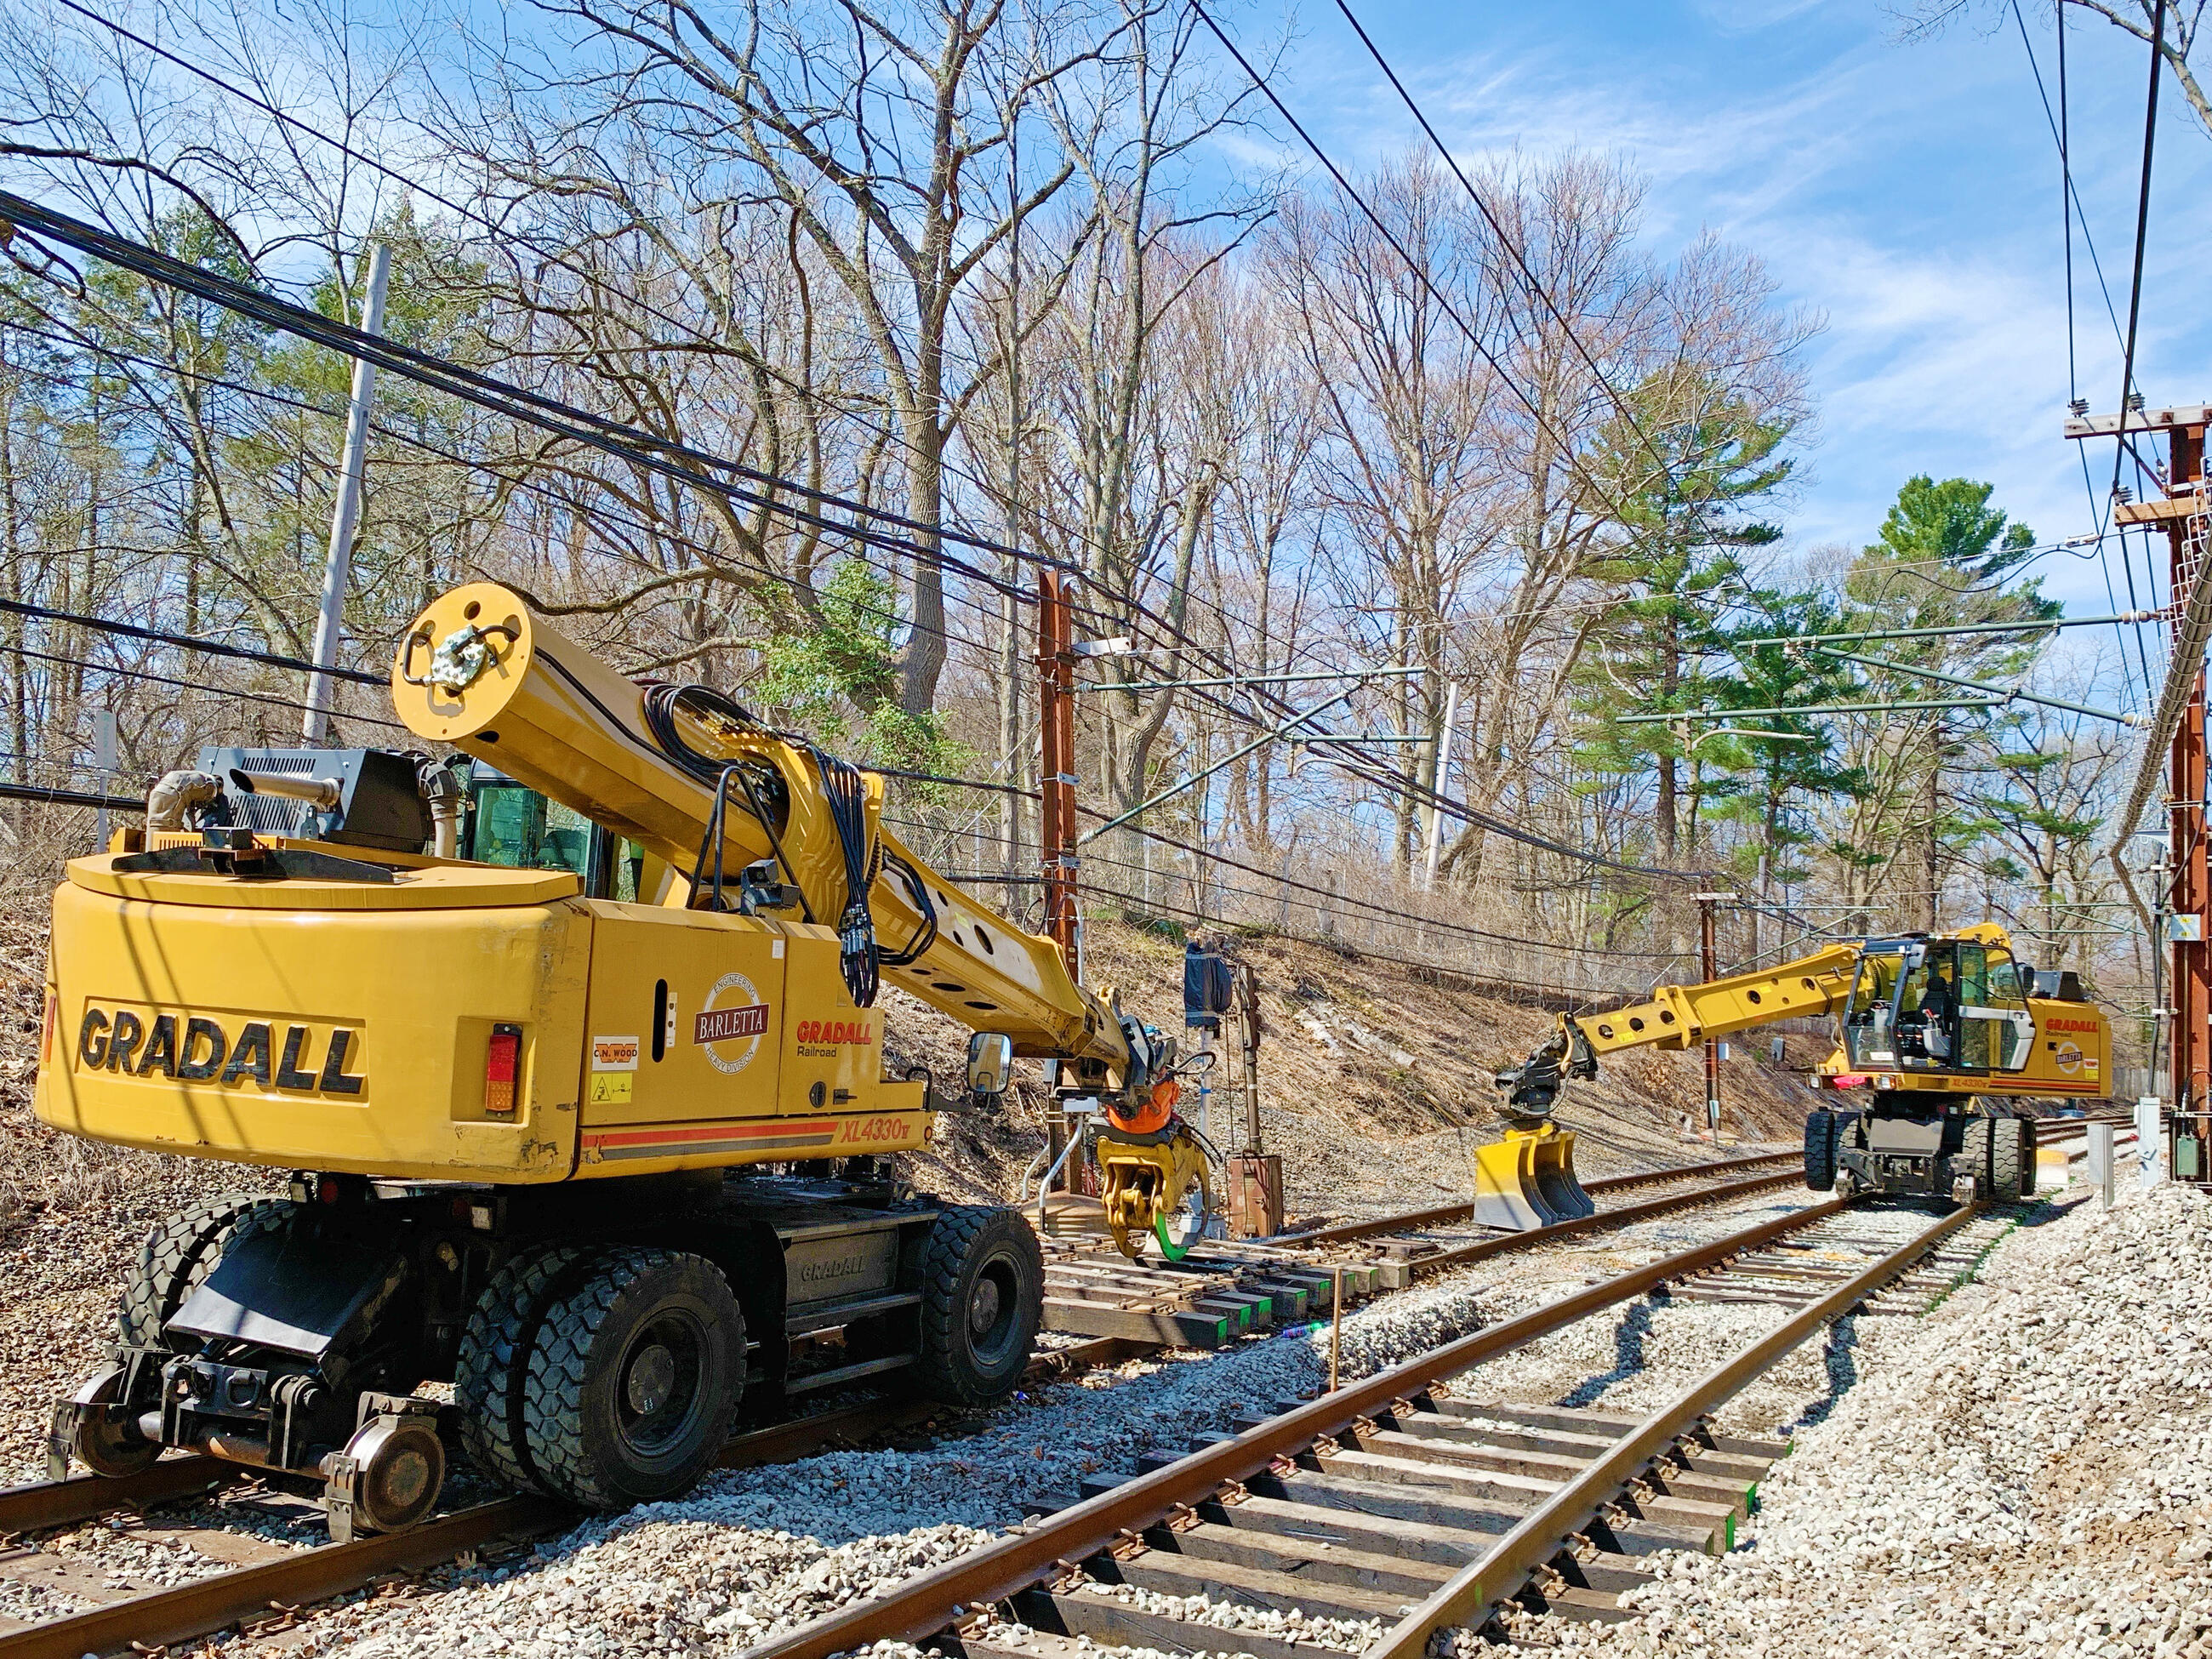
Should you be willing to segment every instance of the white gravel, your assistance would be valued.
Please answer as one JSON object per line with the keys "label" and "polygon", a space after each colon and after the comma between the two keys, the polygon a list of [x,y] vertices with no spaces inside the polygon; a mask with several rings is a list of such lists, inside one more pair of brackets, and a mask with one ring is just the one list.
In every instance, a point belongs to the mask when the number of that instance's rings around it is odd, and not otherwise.
{"label": "white gravel", "polygon": [[[1139,1453],[1182,1453],[1193,1437],[1316,1390],[1326,1378],[1328,1328],[1319,1323],[1206,1354],[1175,1355],[1098,1372],[1019,1396],[974,1433],[920,1450],[843,1450],[772,1468],[719,1474],[690,1498],[586,1525],[509,1566],[450,1574],[451,1589],[395,1603],[365,1600],[321,1613],[290,1638],[307,1655],[590,1656],[730,1654],[988,1540],[1053,1493],[1069,1497],[1080,1474],[1131,1468]],[[1495,1303],[1531,1306],[1631,1261],[1662,1255],[1805,1201],[1802,1194],[1663,1219],[1607,1237],[1595,1247],[1563,1246],[1494,1262],[1381,1298],[1346,1313],[1342,1332],[1342,1376],[1354,1378],[1470,1332],[1496,1316]],[[1235,1628],[1276,1631],[1277,1613],[1158,1596],[1158,1607]],[[1356,1636],[1328,1632],[1337,1620],[1297,1622],[1300,1640],[1357,1647]]]}
{"label": "white gravel", "polygon": [[2212,1332],[2204,1316],[2212,1279],[2212,1200],[2169,1185],[2106,1212],[2087,1205],[2010,1235],[1973,1282],[1923,1318],[1861,1321],[1860,1380],[1766,1480],[1748,1545],[1722,1559],[1669,1557],[1665,1579],[1626,1595],[1643,1618],[1612,1628],[1544,1621],[1519,1631],[1527,1645],[1765,1659],[1820,1659],[1844,1655],[2150,1656],[2196,1659],[2212,1652]]}

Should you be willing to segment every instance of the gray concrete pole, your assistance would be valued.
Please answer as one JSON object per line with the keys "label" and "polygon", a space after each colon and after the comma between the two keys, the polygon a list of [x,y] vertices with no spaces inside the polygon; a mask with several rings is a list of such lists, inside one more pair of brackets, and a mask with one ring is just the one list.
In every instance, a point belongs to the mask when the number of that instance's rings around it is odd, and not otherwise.
{"label": "gray concrete pole", "polygon": [[[376,372],[373,363],[356,358],[340,476],[333,514],[319,611],[311,656],[319,669],[326,670],[336,665],[342,624],[343,603],[349,585],[350,551],[358,521],[370,409]],[[325,740],[335,684],[327,673],[319,672],[310,676],[302,726],[303,738],[312,745]],[[379,243],[371,248],[368,293],[362,327],[370,335],[381,332],[390,260],[388,247]]]}
{"label": "gray concrete pole", "polygon": [[1434,799],[1429,806],[1423,890],[1433,891],[1440,851],[1443,811],[1440,802],[1445,793],[1458,708],[1459,689],[1455,682],[1448,683],[1446,706],[1442,730],[1439,736],[1436,769],[1430,789]]}

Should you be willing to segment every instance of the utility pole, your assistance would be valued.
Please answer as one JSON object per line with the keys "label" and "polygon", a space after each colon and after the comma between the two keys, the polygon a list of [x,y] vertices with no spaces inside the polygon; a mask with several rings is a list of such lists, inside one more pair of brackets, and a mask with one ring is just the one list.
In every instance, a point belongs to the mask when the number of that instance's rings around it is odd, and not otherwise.
{"label": "utility pole", "polygon": [[[1719,901],[1734,898],[1734,894],[1701,893],[1695,896],[1699,912],[1702,977],[1708,983],[1717,976],[1715,904]],[[1720,1127],[1718,1049],[1715,1040],[1709,1036],[1703,1042],[1708,1128],[1717,1147]]]}
{"label": "utility pole", "polygon": [[1038,571],[1038,656],[1041,732],[1042,862],[1046,933],[1059,947],[1071,975],[1081,981],[1081,950],[1077,902],[1078,868],[1074,757],[1074,665],[1072,612],[1065,572],[1042,565]]}
{"label": "utility pole", "polygon": [[[112,708],[100,708],[93,711],[95,761],[98,781],[96,787],[103,798],[112,793],[119,757],[118,717]],[[96,810],[95,834],[98,849],[105,852],[109,845],[110,830],[107,809],[103,805]]]}
{"label": "utility pole", "polygon": [[[2162,908],[2166,937],[2153,939],[2153,950],[2166,949],[2169,994],[2156,1000],[2167,1017],[2171,1124],[2166,1166],[2179,1178],[2208,1185],[2207,1148],[2212,1142],[2212,947],[2205,941],[2212,926],[2212,864],[2208,864],[2206,680],[2201,649],[2184,647],[2212,550],[2212,504],[2207,498],[2205,436],[2212,410],[2206,405],[2149,404],[2133,394],[2120,414],[2092,416],[2078,403],[2063,429],[2070,441],[2111,437],[2126,444],[2131,434],[2164,434],[2169,444],[2162,498],[2112,502],[2112,527],[2162,527],[2169,538],[2169,619],[2175,645],[2174,670],[2192,674],[2172,734],[2166,769],[2168,846],[2166,902]],[[2162,705],[2183,689],[2170,684],[2159,700]]]}
{"label": "utility pole", "polygon": [[1444,718],[1437,744],[1437,758],[1431,789],[1433,799],[1429,808],[1425,865],[1424,890],[1433,891],[1439,857],[1443,815],[1442,799],[1445,790],[1458,709],[1459,688],[1455,681],[1448,684]]}
{"label": "utility pole", "polygon": [[[1045,933],[1057,945],[1071,977],[1081,983],[1081,941],[1077,904],[1079,854],[1077,850],[1074,755],[1074,665],[1072,613],[1066,573],[1049,565],[1040,565],[1037,576],[1038,640],[1037,662],[1041,735],[1039,781],[1041,854]],[[1056,1092],[1054,1109],[1048,1115],[1048,1167],[1060,1166],[1062,1189],[1073,1189],[1074,1179],[1063,1161],[1071,1123]]]}
{"label": "utility pole", "polygon": [[[358,521],[370,409],[376,371],[371,362],[356,359],[347,428],[312,657],[320,672],[336,665],[345,593],[349,584],[350,552]],[[302,738],[312,745],[324,741],[335,689],[328,672],[318,672],[310,677],[302,724]],[[388,246],[380,243],[372,246],[362,329],[370,335],[381,332],[390,260]]]}

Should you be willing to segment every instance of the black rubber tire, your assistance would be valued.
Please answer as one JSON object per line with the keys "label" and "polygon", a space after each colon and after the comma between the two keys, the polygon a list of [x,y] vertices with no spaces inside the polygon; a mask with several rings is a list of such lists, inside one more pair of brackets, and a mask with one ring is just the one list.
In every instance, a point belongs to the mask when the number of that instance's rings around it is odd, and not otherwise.
{"label": "black rubber tire", "polygon": [[2021,1119],[2006,1117],[1990,1120],[1992,1139],[1990,1172],[1990,1196],[1998,1202],[2015,1202],[2033,1189],[2033,1152],[2027,1133],[2032,1126]]}
{"label": "black rubber tire", "polygon": [[1976,1198],[1985,1199],[1992,1195],[1992,1152],[1997,1121],[1984,1116],[1970,1116],[1963,1121],[1961,1146],[1948,1162],[1950,1176],[1946,1178],[1946,1191],[1939,1196],[1948,1197],[1949,1179],[1960,1175],[1972,1175]]}
{"label": "black rubber tire", "polygon": [[1837,1170],[1837,1133],[1835,1114],[1825,1108],[1817,1108],[1808,1113],[1804,1127],[1803,1158],[1804,1181],[1808,1189],[1817,1192],[1830,1192],[1834,1187]]}
{"label": "black rubber tire", "polygon": [[283,1224],[296,1208],[289,1199],[263,1194],[229,1194],[195,1205],[150,1229],[117,1309],[119,1346],[124,1348],[169,1346],[162,1330],[167,1321],[210,1275],[228,1244],[242,1231]]}
{"label": "black rubber tire", "polygon": [[[524,1401],[524,1437],[530,1464],[549,1490],[583,1507],[610,1512],[678,1496],[698,1481],[724,1443],[740,1401],[745,1370],[744,1322],[737,1300],[720,1269],[702,1256],[660,1249],[624,1246],[604,1252],[586,1263],[572,1288],[549,1305],[529,1357]],[[656,1399],[647,1364],[655,1348],[667,1359],[677,1412],[664,1418],[665,1405],[637,1406],[638,1398]]]}
{"label": "black rubber tire", "polygon": [[1043,1266],[1041,1249],[1026,1218],[1016,1210],[989,1206],[947,1206],[940,1212],[908,1274],[909,1287],[921,1291],[921,1343],[915,1379],[926,1397],[969,1407],[996,1403],[1012,1395],[1026,1370],[1042,1319]]}
{"label": "black rubber tire", "polygon": [[530,1459],[525,1427],[525,1401],[530,1355],[549,1307],[568,1286],[576,1264],[589,1254],[583,1246],[554,1245],[527,1249],[509,1260],[494,1275],[471,1310],[459,1346],[454,1379],[455,1402],[460,1410],[459,1436],[463,1449],[479,1472],[514,1490],[550,1492]]}

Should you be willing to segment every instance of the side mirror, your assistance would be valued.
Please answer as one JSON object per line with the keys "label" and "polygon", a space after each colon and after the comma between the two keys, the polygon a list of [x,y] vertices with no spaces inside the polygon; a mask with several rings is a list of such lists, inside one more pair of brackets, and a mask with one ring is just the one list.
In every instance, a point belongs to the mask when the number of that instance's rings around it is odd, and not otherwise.
{"label": "side mirror", "polygon": [[973,1035],[969,1047],[967,1076],[969,1089],[975,1095],[994,1098],[1003,1095],[1009,1086],[1012,1056],[1011,1037],[1002,1033],[982,1031]]}

